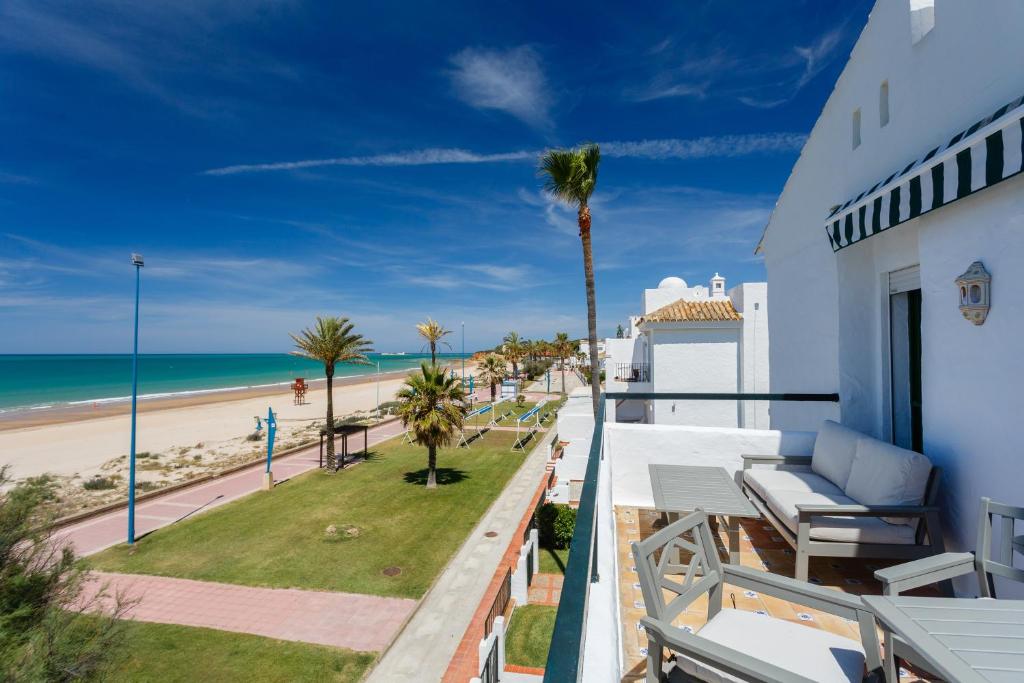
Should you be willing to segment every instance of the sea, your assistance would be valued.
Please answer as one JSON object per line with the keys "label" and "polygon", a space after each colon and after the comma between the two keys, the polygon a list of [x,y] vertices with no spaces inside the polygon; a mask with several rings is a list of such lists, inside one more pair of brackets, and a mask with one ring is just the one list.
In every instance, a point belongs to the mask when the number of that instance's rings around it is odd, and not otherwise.
{"label": "sea", "polygon": [[[68,406],[129,401],[131,396],[131,354],[85,354],[81,355],[0,355],[0,412],[47,409]],[[324,378],[323,364],[288,354],[269,353],[265,354],[139,354],[138,391],[140,399],[186,396],[213,392],[289,385],[299,376],[311,381]],[[334,377],[348,377],[375,374],[378,370],[383,373],[416,368],[430,354],[408,353],[368,353],[370,365],[338,364]],[[440,358],[450,361],[462,359],[459,354],[439,354]]]}

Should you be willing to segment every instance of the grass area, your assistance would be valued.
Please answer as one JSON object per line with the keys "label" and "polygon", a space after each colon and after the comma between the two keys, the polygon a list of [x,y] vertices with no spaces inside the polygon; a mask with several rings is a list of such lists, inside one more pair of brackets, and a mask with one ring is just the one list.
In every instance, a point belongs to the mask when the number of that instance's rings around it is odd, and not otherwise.
{"label": "grass area", "polygon": [[506,637],[506,663],[532,667],[545,667],[557,612],[557,607],[542,605],[524,605],[514,610]]}
{"label": "grass area", "polygon": [[347,682],[360,680],[375,658],[374,654],[272,639],[251,635],[200,628],[132,621],[125,623],[126,637],[120,650],[122,657],[100,680],[114,682],[133,682],[190,683],[194,681],[244,681],[264,683],[301,680]]}
{"label": "grass area", "polygon": [[[500,414],[512,413],[498,422],[498,426],[515,426],[517,417],[526,413],[537,404],[532,401],[526,401],[521,407],[512,400],[499,404],[497,408]],[[549,417],[541,424],[545,427],[551,427],[555,422],[555,411],[565,402],[560,399],[548,400],[542,409],[541,414],[550,413]],[[472,426],[483,426],[488,425],[493,415],[489,412],[482,415],[472,417],[466,423]],[[484,404],[477,404],[477,409]]]}
{"label": "grass area", "polygon": [[564,575],[565,569],[568,563],[569,549],[560,549],[540,548],[539,561],[540,559],[540,572],[543,573]]}
{"label": "grass area", "polygon": [[[315,470],[279,485],[270,493],[257,493],[152,533],[136,543],[134,549],[118,545],[85,560],[90,567],[106,571],[163,575],[244,585],[329,590],[415,598],[422,595],[523,461],[526,454],[510,451],[515,433],[491,431],[467,449],[445,448],[438,453],[438,489],[426,490],[426,449],[394,438],[372,450],[367,461],[333,475]],[[395,566],[402,570],[397,576],[385,576],[382,571]],[[336,534],[326,533],[330,525],[336,526]]]}

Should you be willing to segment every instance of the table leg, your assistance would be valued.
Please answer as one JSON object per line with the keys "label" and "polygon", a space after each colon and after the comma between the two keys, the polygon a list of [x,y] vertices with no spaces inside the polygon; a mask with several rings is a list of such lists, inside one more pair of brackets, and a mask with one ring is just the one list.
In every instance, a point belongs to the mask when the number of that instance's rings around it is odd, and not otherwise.
{"label": "table leg", "polygon": [[884,656],[883,666],[885,679],[888,683],[899,683],[900,680],[897,661],[894,652],[893,633],[882,624],[882,630],[883,634]]}
{"label": "table leg", "polygon": [[739,517],[731,517],[727,518],[727,524],[729,543],[729,563],[735,565],[740,565],[741,561],[740,556],[740,530]]}

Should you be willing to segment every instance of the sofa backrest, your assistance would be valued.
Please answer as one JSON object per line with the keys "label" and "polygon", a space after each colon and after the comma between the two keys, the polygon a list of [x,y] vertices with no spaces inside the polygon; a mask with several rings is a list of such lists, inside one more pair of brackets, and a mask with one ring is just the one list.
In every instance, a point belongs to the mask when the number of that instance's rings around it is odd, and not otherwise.
{"label": "sofa backrest", "polygon": [[[863,435],[856,443],[856,451],[844,493],[848,496],[863,505],[921,505],[924,501],[933,464],[925,455]],[[894,524],[909,524],[912,520],[905,518],[881,518],[887,522]]]}
{"label": "sofa backrest", "polygon": [[811,465],[812,471],[830,481],[841,489],[845,490],[850,474],[856,450],[857,441],[865,435],[830,420],[825,420],[819,430],[815,442]]}

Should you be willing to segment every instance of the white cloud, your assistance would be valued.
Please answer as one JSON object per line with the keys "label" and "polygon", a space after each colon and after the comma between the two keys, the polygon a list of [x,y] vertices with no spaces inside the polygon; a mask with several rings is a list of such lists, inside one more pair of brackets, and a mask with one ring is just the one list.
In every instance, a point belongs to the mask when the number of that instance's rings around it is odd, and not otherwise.
{"label": "white cloud", "polygon": [[467,48],[450,57],[453,68],[448,72],[456,95],[472,107],[503,111],[533,126],[540,127],[549,127],[551,123],[549,112],[552,100],[543,71],[540,55],[528,45],[505,50],[497,50],[478,48]]}
{"label": "white cloud", "polygon": [[811,46],[794,48],[797,54],[804,62],[804,70],[796,84],[797,91],[811,80],[828,64],[833,53],[840,41],[841,32],[838,28],[822,35]]}
{"label": "white cloud", "polygon": [[[806,135],[794,133],[768,133],[682,139],[677,138],[633,141],[613,141],[599,143],[605,156],[651,159],[685,159],[715,157],[733,157],[757,153],[783,152],[797,150],[803,145]],[[524,161],[536,161],[542,150],[524,150],[496,153],[480,153],[458,148],[430,148],[388,154],[235,165],[204,170],[203,175],[220,176],[260,172],[301,170],[320,167],[341,166],[357,167],[374,166],[380,167],[494,163]]]}

